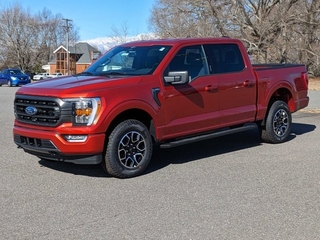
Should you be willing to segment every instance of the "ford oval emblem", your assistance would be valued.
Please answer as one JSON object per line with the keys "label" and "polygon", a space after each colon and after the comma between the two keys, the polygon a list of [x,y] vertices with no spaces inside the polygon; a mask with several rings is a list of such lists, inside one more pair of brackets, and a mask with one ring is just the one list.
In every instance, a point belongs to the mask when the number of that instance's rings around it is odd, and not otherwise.
{"label": "ford oval emblem", "polygon": [[37,109],[36,108],[32,106],[29,106],[25,108],[25,112],[29,115],[35,115],[37,113]]}

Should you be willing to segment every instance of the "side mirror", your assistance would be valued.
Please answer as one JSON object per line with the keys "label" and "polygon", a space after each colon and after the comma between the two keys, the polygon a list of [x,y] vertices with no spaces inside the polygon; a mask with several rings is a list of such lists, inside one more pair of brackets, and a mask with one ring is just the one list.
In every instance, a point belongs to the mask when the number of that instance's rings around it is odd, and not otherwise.
{"label": "side mirror", "polygon": [[166,83],[169,83],[174,85],[177,84],[185,84],[189,82],[189,76],[188,71],[173,71],[168,73],[168,76],[164,76],[164,79]]}

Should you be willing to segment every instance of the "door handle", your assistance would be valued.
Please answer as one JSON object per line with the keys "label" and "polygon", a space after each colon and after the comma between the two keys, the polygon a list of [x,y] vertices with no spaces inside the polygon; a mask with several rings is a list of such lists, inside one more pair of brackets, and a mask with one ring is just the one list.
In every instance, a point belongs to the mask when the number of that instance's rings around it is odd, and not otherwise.
{"label": "door handle", "polygon": [[254,82],[250,81],[251,80],[247,80],[245,81],[244,81],[242,85],[245,87],[250,87],[254,86]]}
{"label": "door handle", "polygon": [[205,91],[212,92],[217,92],[218,90],[218,88],[211,85],[209,85],[205,87]]}

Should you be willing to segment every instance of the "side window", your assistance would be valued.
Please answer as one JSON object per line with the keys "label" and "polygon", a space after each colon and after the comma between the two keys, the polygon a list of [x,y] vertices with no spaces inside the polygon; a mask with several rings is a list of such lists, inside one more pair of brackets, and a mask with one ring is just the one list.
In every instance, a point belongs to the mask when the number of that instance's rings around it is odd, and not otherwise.
{"label": "side window", "polygon": [[197,77],[208,74],[208,70],[203,49],[201,45],[198,45],[194,46],[190,46],[184,47],[181,49],[179,51],[173,58],[169,64],[164,74],[168,74],[168,72],[181,71],[188,71],[189,77],[189,82],[196,78]]}
{"label": "side window", "polygon": [[208,56],[208,61],[210,73],[211,74],[223,73],[238,72],[242,71],[245,67],[243,60],[242,55],[237,45],[235,44],[211,44],[209,45],[204,45],[205,49]]}

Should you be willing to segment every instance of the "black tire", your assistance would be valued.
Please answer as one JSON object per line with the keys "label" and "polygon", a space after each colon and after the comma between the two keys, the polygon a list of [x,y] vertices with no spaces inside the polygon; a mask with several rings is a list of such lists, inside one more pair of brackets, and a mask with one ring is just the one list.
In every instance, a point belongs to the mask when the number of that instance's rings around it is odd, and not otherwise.
{"label": "black tire", "polygon": [[7,83],[8,87],[12,87],[11,81],[9,79]]}
{"label": "black tire", "polygon": [[105,156],[102,162],[104,169],[112,176],[120,178],[127,178],[134,177],[139,175],[145,170],[149,163],[152,155],[152,140],[148,130],[146,126],[139,121],[131,119],[124,121],[117,125],[111,133],[107,144]]}
{"label": "black tire", "polygon": [[292,118],[291,113],[286,103],[282,101],[279,100],[274,102],[268,112],[268,114],[266,120],[265,127],[261,129],[261,137],[264,142],[273,143],[280,143],[285,142],[288,138],[291,132],[292,122]]}

